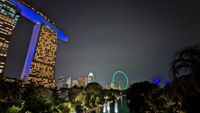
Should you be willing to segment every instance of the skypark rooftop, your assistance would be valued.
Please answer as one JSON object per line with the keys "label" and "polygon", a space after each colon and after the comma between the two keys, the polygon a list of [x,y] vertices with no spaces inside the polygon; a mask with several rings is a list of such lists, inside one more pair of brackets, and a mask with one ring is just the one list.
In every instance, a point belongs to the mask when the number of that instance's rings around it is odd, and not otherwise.
{"label": "skypark rooftop", "polygon": [[52,24],[46,17],[37,11],[34,10],[34,9],[27,6],[23,4],[16,0],[7,0],[16,6],[16,8],[17,6],[19,10],[21,14],[21,15],[33,22],[37,24],[38,23],[42,23],[47,26],[53,30],[57,33],[58,38],[64,41],[68,41],[69,39],[67,35],[66,35]]}

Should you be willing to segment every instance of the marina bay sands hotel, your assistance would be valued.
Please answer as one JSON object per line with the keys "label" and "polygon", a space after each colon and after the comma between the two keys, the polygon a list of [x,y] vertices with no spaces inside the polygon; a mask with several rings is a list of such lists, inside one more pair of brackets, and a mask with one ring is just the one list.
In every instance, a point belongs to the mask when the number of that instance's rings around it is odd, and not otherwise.
{"label": "marina bay sands hotel", "polygon": [[[23,64],[19,70],[21,78],[20,79],[28,83],[32,82],[36,84],[37,85],[49,88],[54,88],[55,86],[55,66],[56,60],[57,40],[59,39],[64,41],[68,41],[68,37],[54,25],[54,23],[49,20],[46,16],[40,12],[36,10],[27,4],[19,0],[1,0],[0,3],[0,76],[5,76],[10,75],[15,68],[16,67],[9,68],[9,65],[7,65],[8,59],[9,61],[9,55],[12,55],[12,53],[9,53],[9,46],[12,46],[11,37],[14,29],[17,23],[20,16],[22,16],[31,21],[35,24],[33,27],[32,36],[30,37],[30,41],[28,45],[27,50]],[[13,55],[11,58],[16,56]]]}

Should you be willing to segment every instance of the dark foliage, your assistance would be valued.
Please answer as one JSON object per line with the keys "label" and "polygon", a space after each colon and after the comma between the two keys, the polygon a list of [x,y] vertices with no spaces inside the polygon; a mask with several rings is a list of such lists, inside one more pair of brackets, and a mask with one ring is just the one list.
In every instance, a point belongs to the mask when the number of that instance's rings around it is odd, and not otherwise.
{"label": "dark foliage", "polygon": [[127,91],[127,93],[128,107],[129,107],[131,112],[135,112],[134,111],[137,113],[143,113],[146,105],[145,102],[145,97],[147,97],[149,93],[150,92],[155,88],[157,88],[157,85],[154,84],[147,81],[145,81],[143,82],[135,83],[131,85]]}

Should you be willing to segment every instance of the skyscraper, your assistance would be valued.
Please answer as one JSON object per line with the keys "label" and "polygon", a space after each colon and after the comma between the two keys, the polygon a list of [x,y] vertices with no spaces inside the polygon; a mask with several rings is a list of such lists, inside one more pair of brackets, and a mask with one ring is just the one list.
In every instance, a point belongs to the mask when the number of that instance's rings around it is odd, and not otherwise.
{"label": "skyscraper", "polygon": [[72,85],[71,81],[71,77],[69,77],[66,82],[67,86],[67,88],[71,88],[71,83]]}
{"label": "skyscraper", "polygon": [[2,76],[4,72],[5,68],[5,64],[7,55],[8,48],[10,43],[10,40],[13,29],[14,29],[19,17],[17,10],[17,8],[12,4],[6,1],[2,0],[0,2],[0,76]]}
{"label": "skyscraper", "polygon": [[61,77],[60,75],[58,81],[57,85],[57,89],[63,88],[64,82],[65,82],[64,78],[65,77],[61,75]]}
{"label": "skyscraper", "polygon": [[[25,83],[30,83],[32,82],[39,86],[41,86],[50,88],[54,88],[55,86],[55,63],[56,59],[57,41],[58,38],[64,41],[68,41],[68,37],[61,31],[56,27],[54,23],[49,20],[46,16],[29,5],[28,5],[22,1],[14,0],[1,0],[0,3],[0,75],[10,76],[11,75],[16,77],[17,76],[21,76],[22,81],[23,80],[27,82]],[[22,60],[20,63],[23,65],[12,66],[7,64],[15,63],[16,60],[8,60],[13,58],[15,56],[11,56],[9,59],[7,56],[7,50],[10,42],[10,37],[19,17],[18,12],[19,11],[22,16],[31,21],[35,24],[33,28],[32,36],[29,43],[25,50],[29,52],[25,53],[22,57],[26,60]],[[8,62],[11,61],[15,61],[10,63],[6,63],[6,57]],[[13,55],[14,51],[9,54]]]}
{"label": "skyscraper", "polygon": [[55,87],[55,63],[56,59],[57,41],[57,34],[52,30],[48,27],[39,23],[34,26],[34,28],[31,40],[26,58],[25,64],[22,72],[21,79],[26,80],[28,79],[28,83],[31,82],[35,83],[37,85],[51,88]]}

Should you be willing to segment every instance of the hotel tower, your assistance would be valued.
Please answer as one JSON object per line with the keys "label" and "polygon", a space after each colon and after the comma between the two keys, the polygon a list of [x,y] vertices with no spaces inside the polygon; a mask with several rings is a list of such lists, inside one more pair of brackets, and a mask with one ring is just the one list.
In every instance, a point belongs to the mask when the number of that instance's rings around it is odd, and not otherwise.
{"label": "hotel tower", "polygon": [[16,7],[12,4],[8,2],[6,2],[2,0],[1,2],[0,0],[0,76],[4,76],[3,75],[5,69],[5,65],[8,51],[8,49],[10,42],[11,35],[16,24],[18,20],[19,16],[17,12],[17,7]]}
{"label": "hotel tower", "polygon": [[[43,14],[29,5],[21,1],[15,0],[1,0],[0,3],[0,76],[5,76],[9,75],[16,76],[20,76],[20,79],[24,81],[24,83],[34,83],[35,85],[50,88],[55,88],[55,66],[56,60],[57,40],[59,39],[64,41],[68,41],[68,37],[61,31],[56,27],[54,23]],[[16,53],[21,55],[23,59],[22,65],[13,66],[12,63],[19,64],[14,62],[8,62],[11,61],[18,61],[12,59],[15,57],[15,53],[8,53],[8,49],[12,32],[18,20],[19,16],[23,16],[34,24],[31,38],[26,48],[26,54],[22,55],[18,52]],[[11,47],[14,43],[16,45],[24,42],[16,43],[11,42]]]}

